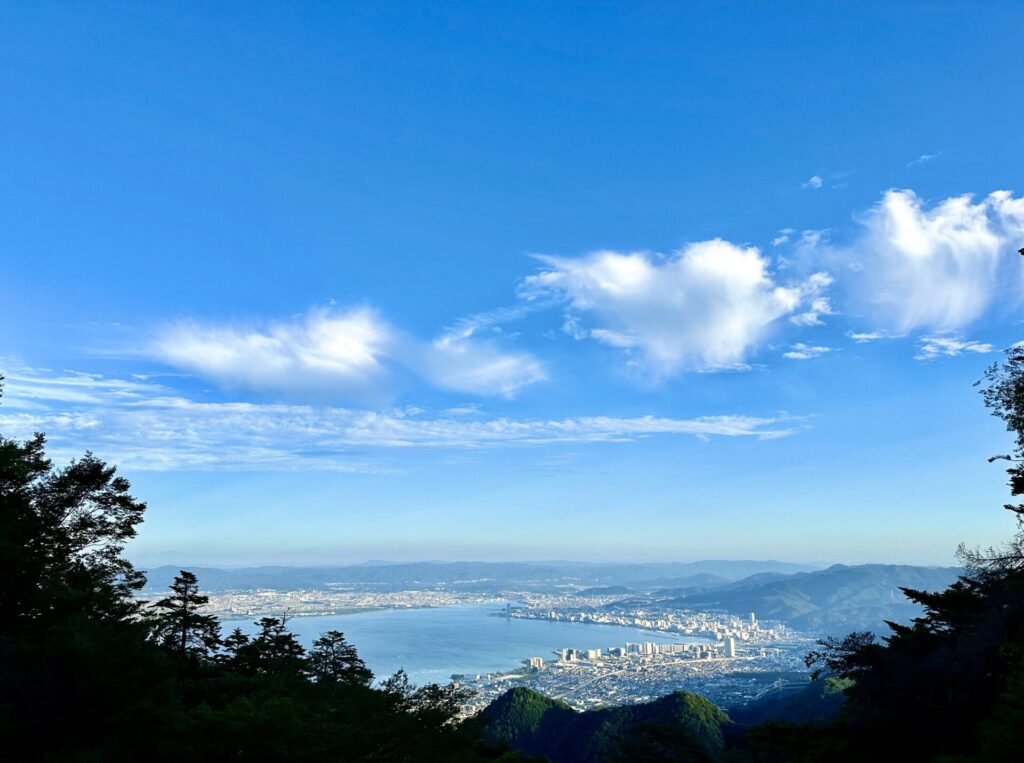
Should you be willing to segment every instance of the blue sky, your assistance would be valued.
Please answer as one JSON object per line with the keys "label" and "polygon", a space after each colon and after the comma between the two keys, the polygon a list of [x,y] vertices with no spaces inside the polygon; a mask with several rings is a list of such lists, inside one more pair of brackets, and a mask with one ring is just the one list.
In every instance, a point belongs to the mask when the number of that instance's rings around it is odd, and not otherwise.
{"label": "blue sky", "polygon": [[688,559],[712,557],[951,563],[957,542],[992,544],[1011,532],[1002,473],[984,459],[1009,443],[971,386],[1002,348],[1021,340],[1024,226],[1019,40],[1024,11],[1015,3],[801,4],[517,4],[293,4],[257,9],[248,4],[7,4],[0,12],[0,168],[0,355],[7,382],[0,427],[9,436],[44,429],[62,460],[86,448],[119,464],[151,507],[132,552],[143,563],[345,562],[369,559]]}

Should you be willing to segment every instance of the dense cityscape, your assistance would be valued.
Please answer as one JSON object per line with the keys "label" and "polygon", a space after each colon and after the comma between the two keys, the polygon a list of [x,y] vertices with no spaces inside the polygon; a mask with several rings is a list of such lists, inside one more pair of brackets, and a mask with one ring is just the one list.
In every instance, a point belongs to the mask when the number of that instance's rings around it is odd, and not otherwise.
{"label": "dense cityscape", "polygon": [[721,705],[743,704],[794,680],[802,680],[805,669],[803,659],[814,640],[779,623],[761,623],[753,612],[745,618],[719,613],[658,610],[653,612],[640,609],[613,615],[575,609],[534,609],[509,605],[496,616],[626,626],[674,636],[675,643],[648,642],[589,648],[561,647],[548,656],[526,657],[521,667],[504,672],[480,675],[454,675],[453,679],[477,693],[467,711],[479,710],[512,686],[526,686],[582,710],[610,704],[633,704],[650,700],[681,689],[696,691]]}

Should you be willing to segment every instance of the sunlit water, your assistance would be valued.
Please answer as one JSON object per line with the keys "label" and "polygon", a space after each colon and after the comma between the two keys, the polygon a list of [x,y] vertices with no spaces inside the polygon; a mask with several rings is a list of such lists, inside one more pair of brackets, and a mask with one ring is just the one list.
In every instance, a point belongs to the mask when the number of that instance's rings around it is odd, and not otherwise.
{"label": "sunlit water", "polygon": [[[390,610],[339,615],[292,618],[287,624],[307,648],[321,633],[330,630],[341,630],[378,678],[383,678],[404,667],[413,683],[447,682],[452,674],[473,674],[508,670],[517,667],[523,659],[535,656],[552,659],[554,650],[565,647],[603,649],[631,642],[680,643],[700,643],[700,639],[619,626],[533,620],[488,616],[503,609],[497,602],[422,609]],[[236,626],[251,634],[256,628],[249,622],[225,621],[225,634]]]}

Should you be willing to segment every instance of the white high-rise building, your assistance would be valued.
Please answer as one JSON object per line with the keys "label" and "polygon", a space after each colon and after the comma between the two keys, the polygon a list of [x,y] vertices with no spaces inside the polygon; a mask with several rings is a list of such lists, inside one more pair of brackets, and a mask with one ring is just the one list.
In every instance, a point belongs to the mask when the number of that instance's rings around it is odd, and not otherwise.
{"label": "white high-rise building", "polygon": [[736,639],[733,637],[729,637],[724,640],[724,655],[728,658],[736,658]]}

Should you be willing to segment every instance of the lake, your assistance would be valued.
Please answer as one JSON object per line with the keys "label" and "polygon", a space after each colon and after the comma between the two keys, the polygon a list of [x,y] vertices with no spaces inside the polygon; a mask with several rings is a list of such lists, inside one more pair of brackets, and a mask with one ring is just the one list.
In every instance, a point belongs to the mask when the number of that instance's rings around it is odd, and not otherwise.
{"label": "lake", "polygon": [[[701,639],[675,634],[667,634],[621,626],[495,617],[488,615],[502,610],[503,604],[493,602],[433,608],[390,610],[324,616],[294,617],[287,624],[307,648],[321,633],[330,630],[341,630],[377,677],[383,678],[404,667],[413,683],[447,682],[452,674],[472,674],[511,670],[523,660],[532,656],[554,659],[553,651],[563,647],[604,649],[631,642],[678,643],[702,643]],[[228,621],[224,623],[225,635],[237,626],[247,633],[256,631],[252,622]]]}

